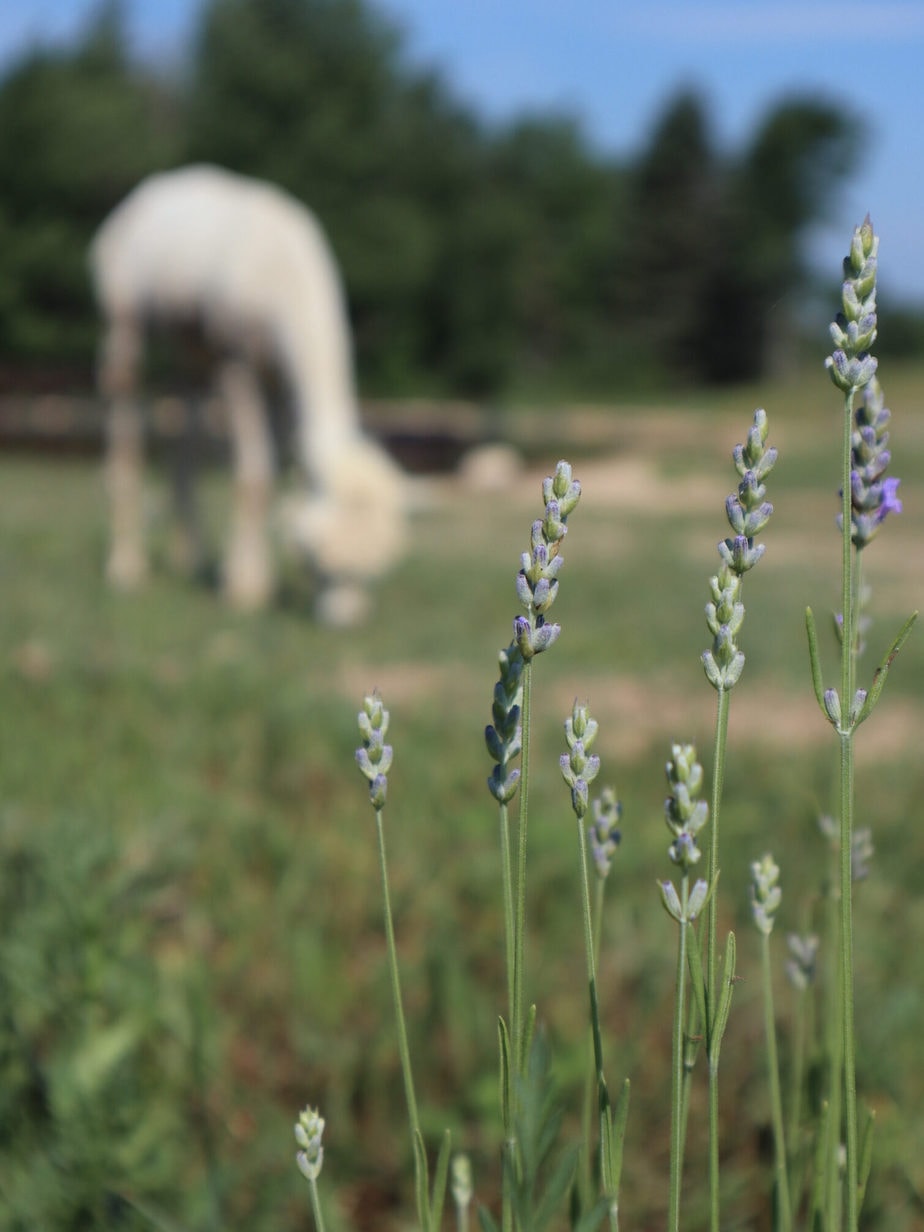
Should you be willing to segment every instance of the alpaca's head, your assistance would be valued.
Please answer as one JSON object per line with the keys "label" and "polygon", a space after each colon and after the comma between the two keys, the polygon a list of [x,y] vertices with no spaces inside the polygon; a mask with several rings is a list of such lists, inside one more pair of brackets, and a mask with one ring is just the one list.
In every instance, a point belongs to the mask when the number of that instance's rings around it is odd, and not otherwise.
{"label": "alpaca's head", "polygon": [[281,511],[283,534],[293,548],[305,557],[317,573],[323,588],[318,601],[318,617],[327,623],[344,627],[362,622],[370,608],[368,584],[388,571],[399,557],[405,544],[408,501],[405,479],[398,467],[376,443],[364,437],[355,437],[333,462],[324,467],[321,489],[289,498]]}

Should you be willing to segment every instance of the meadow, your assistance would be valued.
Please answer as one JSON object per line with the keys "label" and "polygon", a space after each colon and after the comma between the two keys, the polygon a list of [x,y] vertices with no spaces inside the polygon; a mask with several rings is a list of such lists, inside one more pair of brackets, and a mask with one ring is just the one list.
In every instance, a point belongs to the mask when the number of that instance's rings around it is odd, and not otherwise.
{"label": "meadow", "polygon": [[[495,807],[484,783],[491,766],[484,744],[498,657],[517,609],[514,580],[545,475],[567,456],[584,491],[571,523],[556,613],[563,635],[534,671],[528,988],[548,1032],[568,1114],[577,1116],[586,1057],[586,992],[569,797],[559,771],[563,724],[576,697],[588,701],[600,727],[601,783],[612,783],[624,804],[622,841],[610,879],[598,984],[610,1075],[633,1079],[621,1203],[629,1229],[665,1226],[674,936],[654,883],[667,874],[664,765],[672,741],[695,741],[707,762],[716,705],[699,659],[710,640],[703,614],[735,476],[729,455],[763,405],[780,458],[767,485],[775,508],[762,567],[747,579],[746,670],[734,694],[723,821],[721,929],[736,928],[739,976],[722,1066],[724,1227],[768,1230],[769,1111],[765,1089],[758,938],[748,904],[749,863],[770,849],[783,870],[776,968],[784,1090],[788,1063],[784,933],[817,923],[832,856],[817,819],[835,804],[836,745],[813,697],[804,626],[805,605],[815,608],[827,673],[837,676],[831,612],[839,603],[839,399],[820,363],[784,384],[584,411],[519,413],[506,422],[527,456],[526,471],[503,490],[474,491],[452,476],[422,480],[407,558],[379,589],[374,621],[348,634],[312,624],[305,584],[288,564],[274,608],[244,616],[169,568],[170,508],[163,474],[150,475],[156,569],[144,593],[116,596],[102,583],[106,511],[98,461],[17,456],[0,459],[0,1229],[128,1228],[285,1230],[311,1226],[303,1181],[293,1165],[292,1121],[307,1102],[326,1117],[324,1198],[329,1229],[409,1228],[414,1204],[381,922],[380,883],[367,789],[354,764],[360,702],[376,686],[391,712],[388,824],[392,898],[423,1127],[434,1141],[446,1124],[472,1158],[477,1197],[492,1204],[498,1183],[496,1018],[504,1002],[503,943]],[[924,1224],[924,1068],[921,1058],[924,837],[921,832],[924,636],[916,629],[891,675],[880,707],[858,733],[858,824],[872,827],[875,856],[855,900],[859,1098],[877,1111],[875,1155],[863,1227],[904,1232]],[[870,670],[924,590],[924,368],[881,365],[903,507],[868,550]],[[694,1137],[688,1145],[686,1227],[705,1226],[705,1144]],[[217,542],[228,495],[223,471],[206,476],[209,521]],[[706,1093],[694,1082],[694,1116]]]}

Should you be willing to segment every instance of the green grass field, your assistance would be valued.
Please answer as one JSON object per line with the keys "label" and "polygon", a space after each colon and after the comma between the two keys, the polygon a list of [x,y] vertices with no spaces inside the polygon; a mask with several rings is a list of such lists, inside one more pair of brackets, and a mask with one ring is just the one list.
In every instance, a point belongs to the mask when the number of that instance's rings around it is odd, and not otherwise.
{"label": "green grass field", "polygon": [[[0,1229],[147,1228],[150,1209],[165,1228],[283,1230],[310,1226],[304,1182],[295,1169],[292,1123],[304,1103],[319,1104],[327,1120],[322,1190],[332,1229],[408,1228],[413,1214],[410,1157],[385,965],[372,813],[353,756],[361,696],[377,685],[389,706],[395,758],[386,816],[393,901],[422,1118],[434,1141],[445,1124],[473,1157],[477,1196],[492,1202],[497,1183],[498,1124],[495,1025],[505,997],[497,827],[483,740],[498,659],[517,609],[513,582],[532,519],[541,513],[540,481],[561,455],[571,458],[585,494],[571,521],[556,617],[564,634],[535,670],[528,994],[547,1025],[568,1108],[577,1109],[587,1035],[573,819],[558,767],[563,721],[577,695],[600,721],[601,783],[613,782],[625,804],[622,847],[610,882],[600,986],[610,1082],[633,1079],[622,1206],[627,1228],[662,1227],[667,1199],[669,1067],[675,929],[662,910],[654,880],[668,875],[663,769],[671,741],[695,739],[708,769],[715,701],[698,659],[710,641],[702,614],[734,476],[729,454],[763,404],[781,457],[768,482],[776,513],[765,533],[766,558],[744,584],[746,673],[732,695],[730,757],[723,825],[722,926],[738,930],[740,975],[722,1061],[726,1227],[770,1229],[768,1127],[757,940],[747,909],[749,862],[770,848],[783,868],[777,1011],[785,1020],[784,932],[810,923],[829,858],[815,819],[833,805],[837,748],[812,694],[802,617],[809,603],[819,619],[832,683],[838,669],[827,615],[838,602],[839,398],[820,365],[799,384],[670,406],[618,407],[586,422],[574,447],[566,414],[516,419],[530,467],[511,492],[471,492],[450,478],[427,483],[405,561],[379,589],[375,621],[355,634],[321,629],[309,620],[305,588],[287,567],[280,603],[261,615],[241,616],[166,566],[169,526],[163,478],[150,477],[155,576],[142,594],[118,597],[102,585],[106,511],[98,462],[9,457],[0,462]],[[892,673],[883,703],[858,737],[858,823],[872,826],[877,857],[856,901],[860,1097],[877,1110],[878,1128],[866,1227],[901,1232],[924,1221],[924,1067],[921,1057],[924,838],[921,834],[924,635],[917,629]],[[905,510],[866,552],[873,618],[866,674],[924,590],[924,369],[882,371]],[[688,1160],[688,1227],[696,1232],[705,1209],[705,1134],[692,1130]],[[206,480],[210,521],[218,537],[227,492],[220,471]],[[706,1082],[698,1074],[692,1117],[703,1111]]]}

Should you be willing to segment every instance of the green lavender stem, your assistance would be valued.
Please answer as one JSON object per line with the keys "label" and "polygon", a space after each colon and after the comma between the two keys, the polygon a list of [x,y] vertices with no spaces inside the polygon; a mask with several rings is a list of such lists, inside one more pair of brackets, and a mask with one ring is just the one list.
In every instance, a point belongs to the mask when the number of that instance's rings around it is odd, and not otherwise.
{"label": "green lavender stem", "polygon": [[309,1187],[311,1206],[316,1229],[316,1232],[325,1232],[324,1223],[317,1188],[317,1182],[313,1179],[309,1179]]}
{"label": "green lavender stem", "polygon": [[[596,1085],[596,1057],[593,1027],[591,1025],[590,1060],[585,1085],[583,1104],[582,1125],[583,1129],[582,1140],[587,1146],[583,1154],[583,1196],[586,1204],[590,1205],[591,1185],[592,1177],[590,1144],[592,1139],[592,1127],[594,1100],[594,1089]],[[592,951],[594,971],[599,962],[602,930],[602,916],[605,881],[601,878],[597,878],[595,886],[592,914]],[[581,837],[583,857],[584,836],[582,831]]]}
{"label": "green lavender stem", "polygon": [[684,1078],[684,1066],[683,1062],[687,931],[688,878],[685,874],[681,880],[681,910],[682,918],[679,924],[678,956],[675,989],[675,1007],[672,1049],[671,1151],[670,1170],[669,1232],[680,1232],[681,1187],[683,1159],[683,1121],[682,1094]]}
{"label": "green lavender stem", "polygon": [[775,1157],[775,1174],[777,1194],[777,1232],[792,1232],[792,1206],[790,1193],[776,1035],[769,933],[762,932],[762,955],[763,993],[769,1081]]}
{"label": "green lavender stem", "polygon": [[528,661],[523,668],[522,683],[523,687],[521,716],[522,730],[521,774],[517,844],[516,897],[514,921],[514,965],[512,1015],[511,1029],[513,1038],[513,1063],[518,1074],[525,1071],[525,1062],[523,994],[525,967],[526,868],[529,777],[530,760],[531,694],[532,664]]}
{"label": "green lavender stem", "polygon": [[[829,1072],[828,1112],[824,1125],[826,1141],[825,1165],[827,1198],[824,1208],[828,1232],[839,1232],[841,1219],[841,1175],[839,1161],[843,1099],[843,984],[841,962],[837,961],[833,970],[829,972],[826,991],[826,1026]],[[834,853],[828,915],[828,933],[833,951],[839,958],[842,951],[841,943],[840,874],[839,853]]]}
{"label": "green lavender stem", "polygon": [[508,1008],[511,1030],[515,1021],[515,944],[514,899],[510,838],[509,814],[507,805],[502,802],[499,806],[500,838],[505,934],[505,948],[508,994]]}
{"label": "green lavender stem", "polygon": [[[401,1063],[417,1176],[416,1192],[425,1196],[428,1188],[419,1174],[420,1166],[417,1145],[420,1135],[420,1129],[401,992],[387,869],[383,817],[383,809],[375,808],[375,815],[383,893],[384,916],[389,967],[398,1037],[399,1054]],[[426,1226],[425,1211],[418,1210],[422,1228]]]}
{"label": "green lavender stem", "polygon": [[582,821],[576,818],[582,890],[582,909],[585,939],[585,947],[594,1061],[598,1100],[598,1108],[601,1114],[608,1113],[609,1101],[604,1071],[602,1051],[602,1042],[596,986],[594,944],[589,887],[587,873],[584,833]]}
{"label": "green lavender stem", "polygon": [[[505,924],[505,939],[510,1029],[516,1023],[515,964],[516,938],[508,809],[506,803],[500,803],[500,838]],[[515,1163],[516,1145],[513,1126],[514,1122],[514,1110],[512,1106],[517,1086],[514,1076],[502,1073],[501,1081],[507,1086],[502,1098],[504,1119],[504,1150],[513,1164]],[[505,1232],[512,1232],[512,1206],[505,1182],[502,1200],[502,1227]]]}
{"label": "green lavender stem", "polygon": [[[720,1208],[718,1065],[713,1046],[717,1004],[716,985],[717,945],[717,889],[712,895],[708,906],[707,932],[706,1000],[708,1021],[705,1025],[709,1065],[709,1175],[711,1222],[712,1232],[719,1232]],[[718,869],[719,837],[719,819],[725,772],[730,695],[727,689],[720,687],[717,691],[717,708],[715,730],[710,809],[712,821],[709,855],[708,878],[710,886],[714,884]]]}
{"label": "green lavender stem", "polygon": [[797,990],[794,1020],[789,1117],[787,1136],[789,1155],[792,1165],[793,1177],[791,1187],[794,1214],[798,1209],[803,1189],[806,1169],[804,1157],[802,1117],[803,1113],[806,1056],[813,1034],[814,1019],[812,1014],[813,994],[809,987]]}
{"label": "green lavender stem", "polygon": [[853,740],[855,720],[846,716],[855,694],[857,619],[853,565],[851,486],[853,413],[853,391],[845,395],[842,466],[842,575],[843,635],[841,641],[841,701],[843,716],[839,729],[840,751],[840,935],[844,1104],[846,1142],[847,1232],[858,1232],[858,1138],[857,1121],[852,899],[852,858],[854,791],[854,757]]}

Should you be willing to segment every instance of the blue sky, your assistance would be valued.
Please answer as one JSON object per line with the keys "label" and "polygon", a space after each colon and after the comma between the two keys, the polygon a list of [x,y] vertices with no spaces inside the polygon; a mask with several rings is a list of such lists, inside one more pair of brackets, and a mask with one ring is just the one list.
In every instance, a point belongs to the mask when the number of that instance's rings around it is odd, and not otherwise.
{"label": "blue sky", "polygon": [[[924,150],[924,1],[912,0],[656,0],[629,4],[624,0],[377,0],[377,7],[404,28],[409,60],[439,67],[457,95],[490,119],[505,120],[524,110],[566,110],[579,117],[592,141],[603,150],[626,155],[640,147],[668,96],[682,86],[697,86],[708,102],[718,141],[727,148],[738,144],[771,105],[795,91],[846,102],[866,122],[868,134],[859,171],[837,203],[835,216],[811,243],[812,264],[836,273],[854,224],[869,210],[881,238],[880,267],[882,294],[924,301],[924,242],[921,231]],[[86,18],[93,0],[30,0],[26,3],[0,3],[0,66],[32,39],[65,40]],[[128,0],[132,35],[139,52],[176,56],[195,20],[198,0]]]}

